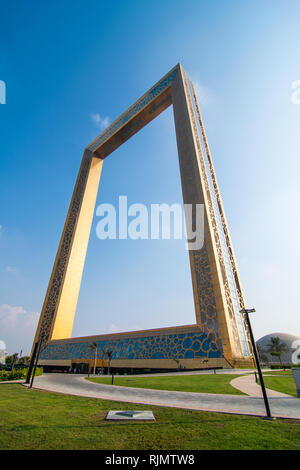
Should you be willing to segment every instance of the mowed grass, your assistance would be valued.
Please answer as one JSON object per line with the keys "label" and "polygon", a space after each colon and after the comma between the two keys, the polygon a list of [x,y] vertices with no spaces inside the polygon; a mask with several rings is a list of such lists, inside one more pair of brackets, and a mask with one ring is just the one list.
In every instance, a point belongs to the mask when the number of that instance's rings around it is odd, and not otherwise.
{"label": "mowed grass", "polygon": [[285,375],[279,374],[275,376],[266,376],[264,373],[264,382],[266,387],[272,390],[291,395],[297,397],[296,385],[293,376],[289,375]]}
{"label": "mowed grass", "polygon": [[[244,395],[243,393],[230,385],[231,380],[232,380],[240,375],[224,374],[203,374],[199,375],[185,375],[142,377],[126,377],[114,376],[114,385],[131,387],[164,390],[191,392],[206,393],[225,394]],[[95,377],[87,379],[93,382],[104,384],[111,384],[111,377]]]}
{"label": "mowed grass", "polygon": [[263,375],[265,376],[265,375],[288,376],[292,377],[293,375],[291,370],[275,370],[273,371],[266,371],[268,372],[263,371]]}
{"label": "mowed grass", "polygon": [[[254,417],[229,415],[141,405],[136,405],[50,393],[33,389],[29,390],[17,384],[2,384],[0,388],[0,449],[73,449],[154,450],[223,449],[271,449],[294,450],[300,448],[300,421],[292,420],[277,420],[273,422]],[[156,422],[130,422],[111,423],[105,421],[106,413],[110,410],[138,409],[152,409],[156,418]]]}

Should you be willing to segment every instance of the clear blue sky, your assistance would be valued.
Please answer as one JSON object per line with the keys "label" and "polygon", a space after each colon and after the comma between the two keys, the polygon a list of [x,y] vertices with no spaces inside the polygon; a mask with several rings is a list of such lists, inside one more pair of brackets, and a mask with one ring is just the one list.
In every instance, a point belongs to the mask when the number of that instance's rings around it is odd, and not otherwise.
{"label": "clear blue sky", "polygon": [[[253,321],[256,337],[277,331],[300,335],[299,293],[299,196],[300,144],[299,140],[300,106],[291,103],[292,81],[300,79],[299,0],[262,0],[112,1],[90,0],[28,1],[6,2],[0,2],[0,77],[7,85],[7,104],[0,106],[0,229],[0,339],[5,340],[9,353],[18,350],[29,351],[84,147],[101,132],[101,122],[112,122],[179,61],[198,86],[200,102],[248,304],[258,309]],[[182,241],[98,241],[95,230],[97,220],[95,216],[72,336],[193,323],[194,313],[188,258]],[[120,195],[127,195],[130,203],[182,202],[172,109],[169,109],[105,160],[97,203],[114,203]],[[92,118],[100,114],[100,122]]]}

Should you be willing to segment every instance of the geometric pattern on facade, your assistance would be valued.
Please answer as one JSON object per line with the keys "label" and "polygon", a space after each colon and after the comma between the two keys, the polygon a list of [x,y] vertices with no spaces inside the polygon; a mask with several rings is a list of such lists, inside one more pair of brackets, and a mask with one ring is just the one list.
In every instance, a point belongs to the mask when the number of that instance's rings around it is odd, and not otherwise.
{"label": "geometric pattern on facade", "polygon": [[[112,136],[131,119],[138,113],[145,108],[145,107],[170,86],[177,72],[177,68],[174,68],[161,80],[139,100],[135,104],[110,126],[87,148],[91,151],[94,151],[102,144],[106,141]],[[156,110],[154,106],[149,112],[152,113]],[[170,99],[170,94],[165,98],[166,102]],[[157,105],[161,106],[162,102]]]}
{"label": "geometric pattern on facade", "polygon": [[[232,320],[232,327],[236,344],[240,339],[243,355],[248,357],[251,350],[250,338],[246,334],[246,329],[240,311],[244,306],[243,296],[240,290],[240,283],[237,277],[238,273],[235,260],[233,256],[233,250],[226,222],[222,208],[222,203],[211,158],[205,131],[194,88],[192,83],[186,79],[186,84],[189,88],[190,93],[188,99],[195,112],[192,116],[192,123],[194,127],[196,138],[196,142],[200,157],[200,170],[202,174],[202,181],[207,197],[207,207],[212,225],[219,261],[222,268],[222,278],[226,295],[226,301],[229,313],[231,319],[236,318],[236,323]],[[205,153],[203,153],[200,142],[200,137],[202,135]],[[203,289],[202,282],[199,282],[198,286]],[[236,279],[233,278],[233,273],[236,273]],[[199,273],[198,268],[195,272]]]}
{"label": "geometric pattern on facade", "polygon": [[193,254],[194,260],[197,286],[199,294],[199,303],[201,327],[202,331],[206,334],[209,341],[217,347],[221,351],[223,350],[220,332],[220,328],[214,292],[212,284],[212,276],[206,247],[204,243],[203,249],[197,251]]}
{"label": "geometric pattern on facade", "polygon": [[191,90],[191,94],[197,118],[198,130],[198,135],[202,136],[205,151],[202,155],[201,165],[203,174],[204,183],[208,197],[208,207],[213,223],[213,229],[217,247],[220,263],[227,276],[223,276],[224,285],[226,294],[226,299],[231,316],[235,316],[237,323],[238,334],[235,330],[235,337],[240,336],[243,353],[247,357],[252,348],[246,326],[244,323],[240,310],[245,308],[245,304],[237,267],[227,223],[214,168],[203,122],[196,96],[193,84],[190,82],[189,86]]}
{"label": "geometric pattern on facade", "polygon": [[59,262],[56,264],[49,292],[46,298],[47,302],[44,307],[44,316],[40,328],[40,335],[44,338],[44,342],[48,341],[53,324],[54,315],[60,292],[60,287],[62,283],[68,261],[68,256],[72,242],[77,215],[80,207],[92,159],[92,155],[90,152],[86,151],[83,159],[74,193],[74,197],[71,202],[69,213],[66,222],[64,230],[64,234],[58,254]]}
{"label": "geometric pattern on facade", "polygon": [[[57,340],[70,338],[75,312],[99,182],[103,162],[105,158],[168,107],[173,106],[183,198],[184,204],[205,204],[205,243],[201,249],[189,253],[196,319],[196,324],[201,330],[203,337],[218,354],[222,354],[227,361],[234,365],[241,361],[253,361],[248,329],[239,311],[246,306],[244,299],[235,258],[202,118],[200,112],[194,87],[181,66],[177,65],[111,125],[85,149],[47,291],[34,341],[41,341],[44,348],[43,356],[58,348]],[[147,334],[143,340],[148,343]],[[50,342],[56,340],[55,345]]]}
{"label": "geometric pattern on facade", "polygon": [[[98,357],[101,357],[101,349],[109,350],[113,351],[112,360],[121,359],[135,360],[148,359],[182,359],[205,358],[218,358],[222,357],[222,352],[218,350],[215,344],[210,341],[204,333],[199,332],[197,333],[188,333],[178,334],[145,336],[138,338],[128,338],[112,340],[97,341]],[[53,344],[48,344],[39,357],[43,360],[55,360],[94,359],[94,351],[89,346],[90,342],[72,342],[71,339],[69,343]]]}

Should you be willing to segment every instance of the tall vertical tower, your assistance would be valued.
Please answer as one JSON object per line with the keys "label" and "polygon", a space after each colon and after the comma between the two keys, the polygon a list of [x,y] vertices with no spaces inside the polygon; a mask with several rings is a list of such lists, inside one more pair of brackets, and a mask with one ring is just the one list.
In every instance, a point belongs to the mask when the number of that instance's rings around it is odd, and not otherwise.
{"label": "tall vertical tower", "polygon": [[[179,63],[115,121],[85,149],[54,265],[34,341],[41,341],[44,347],[53,342],[70,338],[93,215],[102,166],[104,159],[169,106],[173,106],[183,198],[183,203],[191,205],[202,204],[204,208],[204,244],[198,249],[189,251],[190,264],[196,317],[196,324],[177,328],[180,334],[201,336],[206,345],[197,357],[222,357],[233,366],[252,365],[253,357],[247,326],[240,312],[245,306],[245,302],[231,240],[204,127],[194,86]],[[156,335],[171,335],[170,329],[158,329]],[[152,354],[145,345],[144,349],[148,361]],[[142,335],[152,335],[154,330],[145,330]],[[196,357],[192,350],[185,357]],[[114,335],[114,341],[118,341],[118,335]],[[139,332],[134,332],[132,338],[137,336]],[[124,333],[120,333],[120,338],[124,338]],[[196,224],[193,218],[192,226]],[[177,327],[173,327],[173,334]]]}
{"label": "tall vertical tower", "polygon": [[196,322],[207,334],[209,338],[222,344],[223,354],[232,365],[252,364],[252,349],[248,329],[240,310],[245,308],[245,302],[233,249],[228,227],[211,155],[197,98],[194,85],[180,66],[180,72],[176,76],[172,85],[173,90],[172,97],[182,184],[183,198],[185,203],[197,204],[205,204],[205,239],[203,247],[199,250],[189,251],[196,315]]}

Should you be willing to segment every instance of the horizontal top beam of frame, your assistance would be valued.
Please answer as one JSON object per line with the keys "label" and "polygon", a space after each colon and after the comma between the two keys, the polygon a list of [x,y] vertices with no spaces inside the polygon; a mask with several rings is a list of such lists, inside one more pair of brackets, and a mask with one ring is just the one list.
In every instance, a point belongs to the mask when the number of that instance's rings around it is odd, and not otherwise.
{"label": "horizontal top beam of frame", "polygon": [[103,159],[111,153],[123,143],[131,137],[163,111],[172,104],[171,90],[170,88],[180,65],[177,65],[167,74],[124,113],[115,121],[87,147],[97,157]]}

